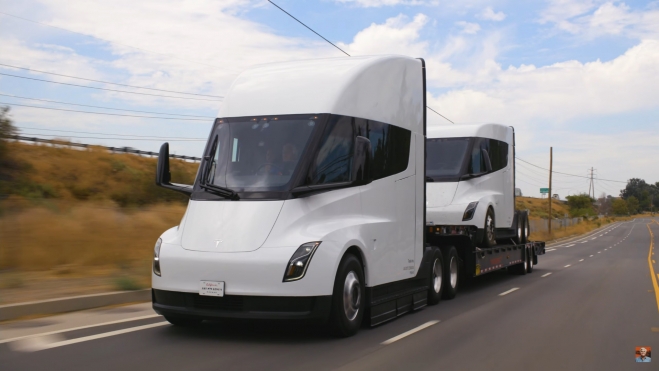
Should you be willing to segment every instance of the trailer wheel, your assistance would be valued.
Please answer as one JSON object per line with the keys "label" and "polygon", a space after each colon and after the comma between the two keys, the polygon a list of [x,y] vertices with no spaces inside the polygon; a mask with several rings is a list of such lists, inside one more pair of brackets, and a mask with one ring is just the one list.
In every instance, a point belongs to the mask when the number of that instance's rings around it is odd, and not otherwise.
{"label": "trailer wheel", "polygon": [[531,247],[527,247],[526,251],[527,269],[527,273],[531,273],[533,272],[534,264],[534,257],[533,248]]}
{"label": "trailer wheel", "polygon": [[494,212],[492,208],[488,208],[485,219],[483,238],[483,245],[487,248],[496,246],[495,222],[495,216]]}
{"label": "trailer wheel", "polygon": [[430,305],[434,305],[438,304],[442,297],[443,291],[443,275],[444,267],[443,258],[442,254],[439,249],[435,248],[433,254],[431,261],[432,263],[430,269],[429,281],[428,296],[428,302]]}
{"label": "trailer wheel", "polygon": [[521,216],[522,216],[523,222],[523,236],[522,243],[526,243],[529,241],[530,231],[528,212],[524,211]]}
{"label": "trailer wheel", "polygon": [[442,248],[442,254],[445,262],[444,277],[443,282],[444,280],[443,298],[448,299],[453,299],[457,294],[459,279],[458,281],[459,273],[459,259],[456,248],[452,246]]}
{"label": "trailer wheel", "polygon": [[165,319],[173,325],[175,326],[184,327],[191,327],[199,325],[202,321],[201,319],[191,317],[177,316],[164,316]]}
{"label": "trailer wheel", "polygon": [[338,269],[334,285],[334,289],[332,301],[331,315],[332,329],[337,336],[344,337],[348,337],[353,335],[359,330],[362,320],[365,308],[365,289],[363,269],[358,259],[353,254],[348,254],[342,260]]}
{"label": "trailer wheel", "polygon": [[508,269],[509,273],[519,275],[524,275],[527,273],[528,267],[528,249],[525,247],[523,250],[522,262],[508,267]]}

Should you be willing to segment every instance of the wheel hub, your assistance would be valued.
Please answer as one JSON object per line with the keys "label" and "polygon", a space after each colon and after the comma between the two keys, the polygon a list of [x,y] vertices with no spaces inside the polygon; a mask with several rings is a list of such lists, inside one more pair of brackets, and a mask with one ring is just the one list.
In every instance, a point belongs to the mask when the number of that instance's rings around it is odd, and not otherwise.
{"label": "wheel hub", "polygon": [[351,321],[355,319],[358,313],[360,308],[361,296],[361,289],[359,281],[357,276],[353,270],[347,274],[344,284],[343,295],[343,301],[344,311],[347,319]]}
{"label": "wheel hub", "polygon": [[435,259],[433,266],[433,288],[435,292],[435,293],[439,293],[441,289],[442,281],[442,270],[441,263],[439,259]]}

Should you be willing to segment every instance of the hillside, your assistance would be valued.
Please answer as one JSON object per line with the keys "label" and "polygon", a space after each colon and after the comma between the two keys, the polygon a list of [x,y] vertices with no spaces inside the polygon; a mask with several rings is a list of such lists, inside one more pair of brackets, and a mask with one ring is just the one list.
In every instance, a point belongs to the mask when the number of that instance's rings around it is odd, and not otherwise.
{"label": "hillside", "polygon": [[[185,196],[158,187],[154,185],[156,164],[157,160],[130,154],[114,154],[95,146],[85,150],[19,143],[8,143],[11,164],[8,176],[0,180],[0,193],[6,196],[10,195],[31,199],[52,199],[70,201],[111,201],[121,206],[139,206],[163,202],[177,201],[182,203],[186,200]],[[199,164],[171,159],[170,164],[173,182],[192,184]]]}
{"label": "hillside", "polygon": [[[525,197],[517,197],[515,206],[517,210],[529,210],[530,219],[547,219],[548,215],[548,200],[544,199]],[[566,214],[569,215],[569,210],[567,205],[556,200],[552,200],[552,216],[555,218],[563,218]]]}

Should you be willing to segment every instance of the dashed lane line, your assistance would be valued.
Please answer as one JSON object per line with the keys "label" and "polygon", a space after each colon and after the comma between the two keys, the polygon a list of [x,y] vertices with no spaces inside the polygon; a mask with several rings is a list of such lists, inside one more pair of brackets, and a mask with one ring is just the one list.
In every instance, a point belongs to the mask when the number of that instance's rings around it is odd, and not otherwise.
{"label": "dashed lane line", "polygon": [[584,260],[584,259],[580,259],[579,262],[585,261]]}
{"label": "dashed lane line", "polygon": [[569,264],[565,266],[563,267],[565,268],[572,266]]}
{"label": "dashed lane line", "polygon": [[549,273],[547,273],[541,276],[542,278],[543,276],[543,278],[548,276],[552,274],[550,271]]}
{"label": "dashed lane line", "polygon": [[129,318],[120,320],[105,322],[89,325],[63,329],[59,330],[36,334],[23,336],[0,340],[0,344],[6,343],[28,338],[37,337],[47,336],[61,333],[102,326],[115,324],[152,318],[159,317],[161,316],[157,314],[152,314],[154,315],[149,315]]}
{"label": "dashed lane line", "polygon": [[39,344],[32,348],[24,349],[30,351],[36,351],[50,349],[64,346],[88,341],[109,337],[132,332],[148,329],[170,324],[166,321],[163,321],[152,324],[128,328],[94,335],[77,338],[68,340],[49,343]]}
{"label": "dashed lane line", "polygon": [[590,255],[590,257],[593,257],[595,255]]}
{"label": "dashed lane line", "polygon": [[439,320],[434,320],[425,323],[415,328],[396,336],[385,341],[380,344],[384,345],[388,345],[404,338],[422,330],[429,327],[434,325],[440,322]]}
{"label": "dashed lane line", "polygon": [[517,290],[519,290],[519,288],[513,288],[509,290],[499,294],[498,296],[504,296]]}

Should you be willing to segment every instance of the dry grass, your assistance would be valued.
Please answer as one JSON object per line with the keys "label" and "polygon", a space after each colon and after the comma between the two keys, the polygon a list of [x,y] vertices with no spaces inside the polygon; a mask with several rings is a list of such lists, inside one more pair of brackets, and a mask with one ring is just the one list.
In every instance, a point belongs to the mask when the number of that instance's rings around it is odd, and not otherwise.
{"label": "dry grass", "polygon": [[[547,199],[534,198],[528,197],[516,197],[516,210],[528,210],[530,211],[529,215],[530,219],[548,219],[549,204]],[[569,209],[567,205],[556,200],[552,200],[552,214],[554,218],[563,218],[567,213],[569,216]]]}
{"label": "dry grass", "polygon": [[78,274],[86,270],[106,267],[131,275],[136,274],[149,277],[153,247],[159,235],[167,229],[178,224],[185,210],[185,205],[156,205],[141,209],[132,210],[118,207],[109,203],[51,203],[47,206],[31,207],[13,207],[0,220],[0,233],[3,237],[0,241],[0,267],[24,271],[58,271],[63,275]]}
{"label": "dry grass", "polygon": [[629,217],[612,217],[608,218],[604,218],[593,220],[584,219],[581,223],[563,228],[553,229],[551,235],[547,232],[543,232],[531,231],[530,239],[538,241],[550,241],[565,237],[575,236],[587,233],[591,231],[613,222],[623,221],[633,219]]}

